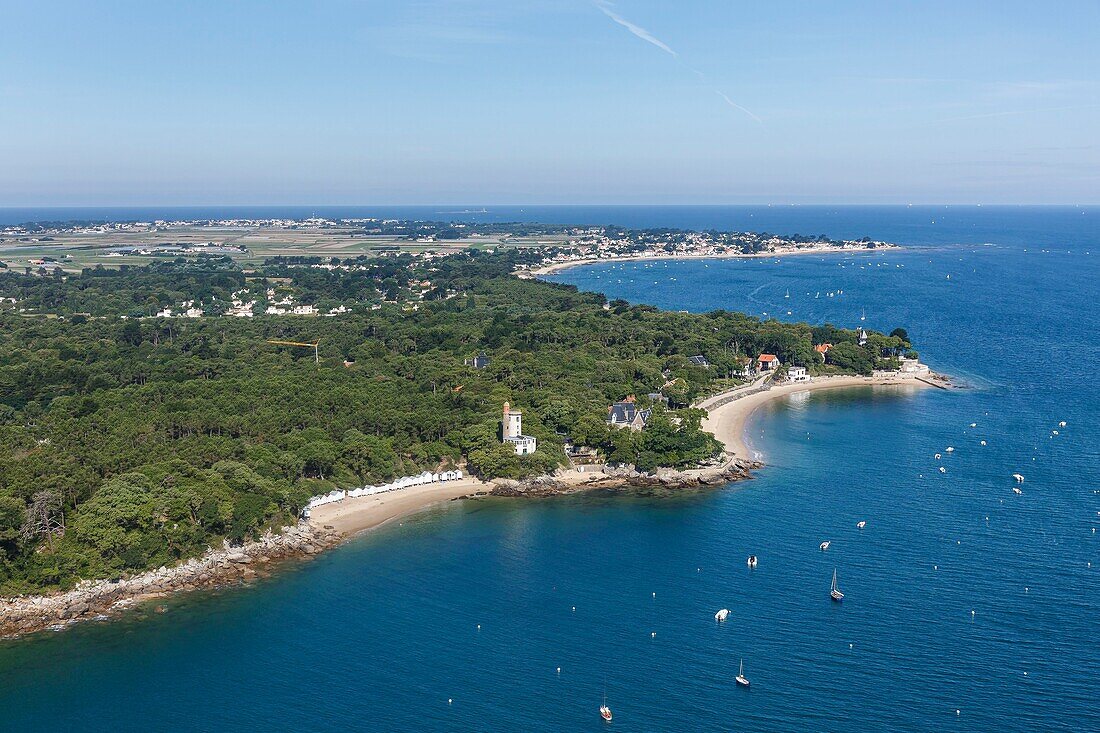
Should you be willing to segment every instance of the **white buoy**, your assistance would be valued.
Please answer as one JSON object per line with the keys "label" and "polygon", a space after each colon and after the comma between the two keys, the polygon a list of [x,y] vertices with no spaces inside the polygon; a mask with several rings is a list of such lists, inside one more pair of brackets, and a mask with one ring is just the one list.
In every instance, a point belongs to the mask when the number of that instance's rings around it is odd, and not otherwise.
{"label": "white buoy", "polygon": [[480,632],[481,626],[479,623],[477,626],[477,630],[479,630]]}
{"label": "white buoy", "polygon": [[451,705],[453,702],[452,698],[448,698],[448,705]]}
{"label": "white buoy", "polygon": [[558,673],[559,677],[561,673],[561,668],[560,666],[556,668],[557,675]]}
{"label": "white buoy", "polygon": [[653,599],[654,597],[655,599],[655,595],[656,595],[654,591],[652,594]]}
{"label": "white buoy", "polygon": [[981,446],[985,446],[987,445],[987,441],[985,440],[981,440],[980,443]]}
{"label": "white buoy", "polygon": [[572,608],[573,613],[574,611],[575,613],[576,608],[574,605]]}
{"label": "white buoy", "polygon": [[655,638],[656,633],[655,632],[651,632],[651,638]]}

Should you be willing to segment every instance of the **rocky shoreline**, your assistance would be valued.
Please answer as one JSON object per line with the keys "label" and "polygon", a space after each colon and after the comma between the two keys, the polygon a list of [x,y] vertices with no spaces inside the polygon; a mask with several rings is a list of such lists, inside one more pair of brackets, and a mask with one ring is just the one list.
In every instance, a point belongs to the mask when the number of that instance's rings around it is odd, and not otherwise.
{"label": "rocky shoreline", "polygon": [[565,481],[556,476],[542,476],[520,481],[499,479],[494,481],[494,488],[488,495],[506,497],[543,497],[603,489],[626,490],[653,489],[679,490],[717,486],[753,478],[751,471],[761,468],[765,465],[758,461],[735,458],[714,469],[695,469],[683,471],[663,468],[651,473],[640,472],[630,467],[605,468],[602,472],[581,483]]}
{"label": "rocky shoreline", "polygon": [[56,630],[81,621],[107,619],[141,602],[178,592],[227,586],[249,581],[261,575],[273,564],[295,558],[310,557],[341,542],[343,537],[334,531],[315,528],[303,523],[293,527],[284,527],[280,534],[268,532],[260,540],[239,546],[224,544],[222,548],[208,550],[201,558],[193,558],[171,568],[163,567],[119,580],[83,581],[71,590],[49,595],[0,598],[0,638],[10,638],[48,629]]}
{"label": "rocky shoreline", "polygon": [[[348,536],[328,527],[319,527],[303,522],[296,526],[283,528],[281,533],[268,532],[257,541],[234,547],[225,542],[220,548],[211,548],[201,557],[116,580],[86,580],[70,590],[49,595],[21,596],[0,599],[0,638],[13,638],[45,630],[59,630],[83,621],[108,619],[140,603],[180,592],[238,585],[268,574],[276,564],[294,559],[309,558],[346,540]],[[639,472],[630,467],[607,467],[582,482],[566,481],[559,476],[543,476],[521,481],[495,480],[491,492],[473,492],[468,498],[485,496],[538,498],[594,490],[679,490],[716,486],[752,478],[751,471],[763,466],[761,462],[734,458],[715,468],[689,470],[659,469],[652,473]]]}

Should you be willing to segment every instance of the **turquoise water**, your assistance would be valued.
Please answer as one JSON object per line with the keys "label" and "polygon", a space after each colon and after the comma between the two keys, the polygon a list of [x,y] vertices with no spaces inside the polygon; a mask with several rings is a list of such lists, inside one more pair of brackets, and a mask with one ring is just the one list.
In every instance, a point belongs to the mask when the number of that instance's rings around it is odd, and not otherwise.
{"label": "turquoise water", "polygon": [[[163,615],[148,609],[115,623],[87,625],[0,646],[0,729],[161,730],[600,730],[596,709],[606,691],[618,731],[730,730],[1100,730],[1100,534],[1100,452],[1096,446],[1100,393],[1087,379],[1100,359],[1097,210],[1004,210],[1001,231],[989,210],[799,209],[787,230],[772,210],[673,210],[664,214],[673,226],[732,226],[745,218],[777,217],[771,231],[877,236],[913,245],[904,251],[773,260],[596,265],[560,273],[553,279],[672,309],[729,308],[792,319],[855,325],[863,311],[871,328],[906,327],[933,368],[958,375],[971,386],[964,392],[856,389],[805,395],[765,407],[750,424],[750,439],[770,463],[757,480],[671,498],[590,495],[525,502],[499,500],[451,504],[369,535],[254,587],[168,600]],[[662,212],[608,209],[589,214],[641,225]],[[839,607],[827,599],[834,566],[847,597]],[[743,656],[751,690],[731,683]],[[1027,475],[1023,497],[1011,493],[1015,470]],[[712,614],[724,606],[733,613],[718,626]],[[750,552],[761,558],[755,572],[744,565]]]}

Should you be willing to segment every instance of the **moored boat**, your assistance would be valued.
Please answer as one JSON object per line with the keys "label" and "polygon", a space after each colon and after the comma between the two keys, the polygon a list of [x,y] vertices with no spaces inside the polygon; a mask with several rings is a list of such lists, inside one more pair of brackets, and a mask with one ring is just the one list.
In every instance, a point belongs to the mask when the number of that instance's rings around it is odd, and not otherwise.
{"label": "moored boat", "polygon": [[830,595],[833,601],[840,602],[844,597],[843,593],[839,590],[837,582],[837,573],[834,568],[834,574],[832,580]]}
{"label": "moored boat", "polygon": [[738,684],[746,687],[750,686],[750,681],[744,676],[743,671],[743,659],[742,657],[740,664],[739,672],[735,679]]}
{"label": "moored boat", "polygon": [[715,619],[720,622],[725,621],[728,616],[730,611],[724,608],[715,613]]}

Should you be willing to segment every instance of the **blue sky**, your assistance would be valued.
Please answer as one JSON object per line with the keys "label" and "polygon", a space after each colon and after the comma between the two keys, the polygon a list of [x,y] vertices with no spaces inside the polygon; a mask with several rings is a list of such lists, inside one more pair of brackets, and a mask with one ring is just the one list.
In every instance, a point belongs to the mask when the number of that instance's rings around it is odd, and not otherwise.
{"label": "blue sky", "polygon": [[853,2],[590,0],[336,0],[312,2],[68,2],[0,0],[0,205],[554,203],[966,203],[1100,203],[1100,4],[1094,0],[1051,3],[996,1]]}

